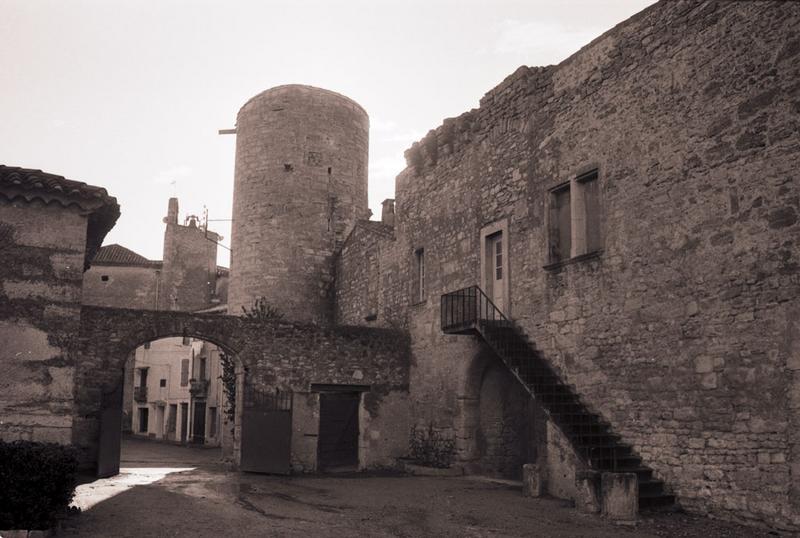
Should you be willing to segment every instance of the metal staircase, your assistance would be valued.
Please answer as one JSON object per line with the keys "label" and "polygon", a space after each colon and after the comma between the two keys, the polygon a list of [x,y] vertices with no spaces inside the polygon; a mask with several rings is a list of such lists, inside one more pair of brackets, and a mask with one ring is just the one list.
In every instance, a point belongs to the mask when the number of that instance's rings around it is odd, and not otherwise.
{"label": "metal staircase", "polygon": [[441,324],[443,332],[450,334],[476,334],[481,336],[570,441],[575,451],[591,469],[603,472],[635,473],[638,477],[640,510],[674,505],[674,496],[666,492],[663,481],[654,478],[652,469],[646,466],[630,445],[624,443],[601,416],[591,411],[581,400],[574,386],[566,384],[548,362],[533,347],[522,330],[504,316],[478,286],[472,286],[441,296]]}

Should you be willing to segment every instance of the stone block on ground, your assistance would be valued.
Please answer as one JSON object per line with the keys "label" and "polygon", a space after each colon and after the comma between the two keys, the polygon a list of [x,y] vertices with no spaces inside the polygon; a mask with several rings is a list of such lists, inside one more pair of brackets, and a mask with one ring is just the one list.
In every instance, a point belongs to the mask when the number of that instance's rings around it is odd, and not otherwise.
{"label": "stone block on ground", "polygon": [[583,513],[599,513],[601,509],[601,473],[593,470],[576,471],[575,482],[576,495],[575,502],[576,508]]}
{"label": "stone block on ground", "polygon": [[542,469],[536,464],[523,464],[523,495],[527,497],[539,497],[542,495],[544,482],[542,474]]}
{"label": "stone block on ground", "polygon": [[603,516],[620,523],[635,523],[638,511],[638,481],[635,473],[608,473],[601,474],[601,504]]}

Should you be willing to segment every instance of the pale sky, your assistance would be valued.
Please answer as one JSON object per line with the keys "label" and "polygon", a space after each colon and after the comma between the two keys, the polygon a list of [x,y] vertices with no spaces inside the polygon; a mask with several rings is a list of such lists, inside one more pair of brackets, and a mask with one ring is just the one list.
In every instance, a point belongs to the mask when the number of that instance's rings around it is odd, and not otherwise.
{"label": "pale sky", "polygon": [[[52,0],[0,0],[0,164],[35,168],[106,188],[120,202],[122,215],[104,244],[119,243],[151,259],[160,259],[168,197],[179,197],[181,214],[201,214],[205,205],[212,219],[231,219],[235,136],[218,136],[218,129],[233,128],[239,108],[252,96],[272,86],[292,83],[313,85],[341,93],[360,103],[370,115],[369,205],[378,218],[382,200],[394,197],[394,178],[405,166],[403,152],[443,120],[477,107],[480,98],[521,65],[538,66],[558,63],[607,30],[645,8],[653,0],[422,0],[306,1]],[[223,245],[230,246],[230,222],[212,222],[210,228],[224,235]],[[220,249],[219,264],[228,266],[228,251]]]}

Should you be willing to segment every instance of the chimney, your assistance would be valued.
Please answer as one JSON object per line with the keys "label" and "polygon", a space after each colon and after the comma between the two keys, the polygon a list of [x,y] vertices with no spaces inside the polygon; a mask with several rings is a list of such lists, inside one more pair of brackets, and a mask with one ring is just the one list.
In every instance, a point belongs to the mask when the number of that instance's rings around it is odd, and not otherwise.
{"label": "chimney", "polygon": [[169,199],[168,206],[168,213],[164,220],[165,224],[178,224],[178,210],[179,212],[178,203],[178,199],[173,197]]}
{"label": "chimney", "polygon": [[395,199],[387,199],[382,202],[382,208],[381,223],[394,227],[395,223],[395,207],[394,209]]}

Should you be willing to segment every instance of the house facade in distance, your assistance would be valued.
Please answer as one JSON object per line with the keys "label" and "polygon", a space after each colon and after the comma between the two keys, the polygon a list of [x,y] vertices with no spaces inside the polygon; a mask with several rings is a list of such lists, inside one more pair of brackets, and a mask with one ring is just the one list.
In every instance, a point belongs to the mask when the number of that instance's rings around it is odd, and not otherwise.
{"label": "house facade in distance", "polygon": [[219,446],[223,438],[222,417],[225,404],[218,347],[202,340],[175,337],[163,339],[138,347],[135,352],[133,367],[133,391],[129,394],[131,401],[122,403],[130,410],[131,430],[134,435],[168,441]]}

